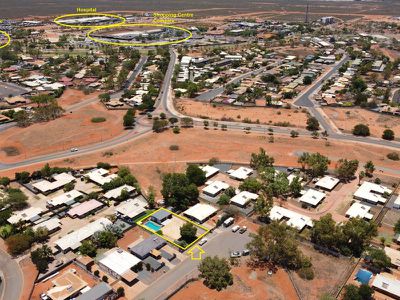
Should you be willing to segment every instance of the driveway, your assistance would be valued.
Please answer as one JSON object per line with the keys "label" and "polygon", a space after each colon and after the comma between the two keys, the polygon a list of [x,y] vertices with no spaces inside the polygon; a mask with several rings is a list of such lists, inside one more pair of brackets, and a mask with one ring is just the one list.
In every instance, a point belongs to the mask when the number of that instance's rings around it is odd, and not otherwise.
{"label": "driveway", "polygon": [[19,266],[17,262],[11,258],[9,254],[4,251],[0,249],[0,274],[2,279],[0,293],[0,299],[8,300],[9,299],[19,299],[23,286],[23,276]]}

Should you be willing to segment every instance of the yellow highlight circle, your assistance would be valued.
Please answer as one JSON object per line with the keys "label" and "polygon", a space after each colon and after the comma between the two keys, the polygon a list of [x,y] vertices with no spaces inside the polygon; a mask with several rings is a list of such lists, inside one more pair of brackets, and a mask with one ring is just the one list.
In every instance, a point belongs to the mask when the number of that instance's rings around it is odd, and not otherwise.
{"label": "yellow highlight circle", "polygon": [[7,32],[3,31],[0,30],[0,35],[4,35],[7,39],[7,41],[4,45],[0,45],[0,49],[7,47],[11,42],[11,38],[9,34]]}
{"label": "yellow highlight circle", "polygon": [[[88,38],[95,42],[109,45],[120,46],[131,46],[142,47],[157,46],[170,45],[182,43],[188,40],[192,37],[192,32],[187,29],[181,27],[169,25],[160,24],[146,23],[138,23],[136,24],[125,24],[108,26],[104,26],[90,30],[87,34]],[[183,31],[189,34],[189,36],[185,38],[179,40],[171,41],[160,42],[146,43],[139,43],[119,42],[115,42],[105,41],[91,36],[93,33],[103,29],[107,29],[117,27],[138,27],[136,26],[158,27],[169,28]]]}
{"label": "yellow highlight circle", "polygon": [[[75,13],[73,14],[66,14],[58,17],[53,20],[53,22],[60,26],[68,27],[73,28],[98,28],[115,26],[120,25],[126,23],[126,18],[117,15],[104,13]],[[93,25],[72,25],[63,23],[60,19],[70,17],[76,17],[79,16],[102,16],[114,18],[122,20],[118,23],[117,23],[109,25],[97,25],[99,26]]]}

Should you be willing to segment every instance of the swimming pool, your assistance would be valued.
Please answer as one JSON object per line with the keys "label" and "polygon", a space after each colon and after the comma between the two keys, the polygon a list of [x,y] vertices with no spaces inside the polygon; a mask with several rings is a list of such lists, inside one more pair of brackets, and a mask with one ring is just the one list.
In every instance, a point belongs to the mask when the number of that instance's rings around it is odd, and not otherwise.
{"label": "swimming pool", "polygon": [[145,226],[150,229],[157,232],[158,231],[162,228],[162,226],[152,221],[146,221],[148,222],[144,223],[144,227]]}

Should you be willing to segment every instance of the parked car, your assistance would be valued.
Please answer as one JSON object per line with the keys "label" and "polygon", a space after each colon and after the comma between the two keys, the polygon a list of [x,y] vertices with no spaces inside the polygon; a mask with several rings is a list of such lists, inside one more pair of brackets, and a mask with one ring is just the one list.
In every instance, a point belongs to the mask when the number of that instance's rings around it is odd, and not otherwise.
{"label": "parked car", "polygon": [[198,244],[199,245],[201,246],[205,244],[206,242],[207,244],[208,239],[206,238],[204,238],[200,240]]}
{"label": "parked car", "polygon": [[236,226],[232,227],[232,232],[235,232],[239,230],[240,228],[240,226],[238,225],[234,225]]}
{"label": "parked car", "polygon": [[232,258],[236,258],[241,257],[241,252],[239,251],[233,251],[235,252],[231,252],[230,257]]}
{"label": "parked car", "polygon": [[228,227],[233,224],[234,220],[234,218],[230,217],[226,219],[223,224],[225,227]]}
{"label": "parked car", "polygon": [[242,256],[246,256],[250,254],[250,250],[248,249],[244,249],[242,252]]}
{"label": "parked car", "polygon": [[242,234],[247,231],[247,227],[246,226],[242,226],[244,227],[240,228],[239,233]]}

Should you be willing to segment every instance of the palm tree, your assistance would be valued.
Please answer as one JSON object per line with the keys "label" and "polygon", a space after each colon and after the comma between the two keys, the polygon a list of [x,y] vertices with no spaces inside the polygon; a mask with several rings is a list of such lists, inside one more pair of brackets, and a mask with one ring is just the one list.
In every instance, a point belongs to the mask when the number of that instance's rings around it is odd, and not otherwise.
{"label": "palm tree", "polygon": [[358,184],[359,186],[361,181],[365,176],[366,175],[364,171],[360,171],[358,176],[359,180]]}

